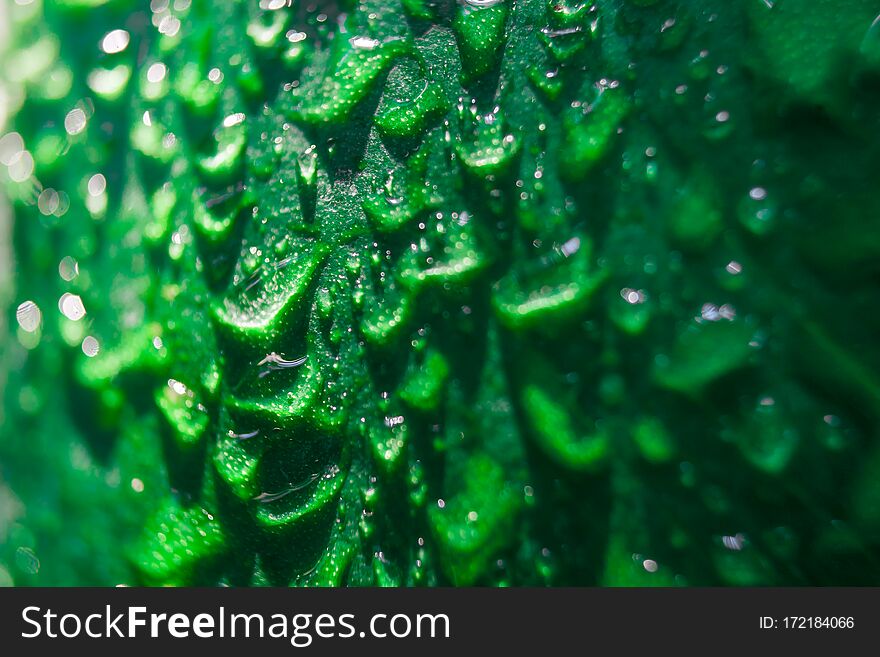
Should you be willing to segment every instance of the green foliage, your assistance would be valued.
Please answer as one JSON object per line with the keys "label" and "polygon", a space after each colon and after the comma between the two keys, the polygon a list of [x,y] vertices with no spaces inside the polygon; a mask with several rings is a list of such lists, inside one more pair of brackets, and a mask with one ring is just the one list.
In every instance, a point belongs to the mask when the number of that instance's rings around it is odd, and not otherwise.
{"label": "green foliage", "polygon": [[11,45],[2,57],[1,176],[13,212],[11,281],[3,280],[2,433],[0,440],[0,584],[432,585],[880,584],[877,431],[880,414],[877,196],[880,57],[875,3],[864,0],[518,0],[342,0],[314,4],[234,0],[36,0],[8,5]]}

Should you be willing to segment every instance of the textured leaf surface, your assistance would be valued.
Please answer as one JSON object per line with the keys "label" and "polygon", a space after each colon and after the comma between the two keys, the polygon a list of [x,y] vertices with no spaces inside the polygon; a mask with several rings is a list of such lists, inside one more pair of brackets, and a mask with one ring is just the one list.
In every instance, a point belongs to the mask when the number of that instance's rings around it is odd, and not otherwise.
{"label": "textured leaf surface", "polygon": [[309,3],[231,0],[35,0],[7,5],[9,44],[2,58],[0,173],[8,201],[3,238],[3,434],[0,446],[0,584],[425,585],[878,584],[880,533],[877,432],[880,404],[877,298],[880,44],[873,0],[550,0],[370,0]]}

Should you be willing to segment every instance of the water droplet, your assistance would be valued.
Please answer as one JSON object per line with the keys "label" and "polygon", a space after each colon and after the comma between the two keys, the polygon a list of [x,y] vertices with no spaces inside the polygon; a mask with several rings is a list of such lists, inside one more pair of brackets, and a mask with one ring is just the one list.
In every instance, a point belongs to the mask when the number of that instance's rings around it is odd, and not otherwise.
{"label": "water droplet", "polygon": [[245,114],[241,112],[237,112],[229,115],[224,118],[223,123],[223,127],[228,128],[242,123],[245,119]]}
{"label": "water droplet", "polygon": [[23,182],[29,179],[34,170],[34,159],[30,152],[25,150],[18,153],[12,160],[9,166],[8,171],[10,178],[15,182]]}
{"label": "water droplet", "polygon": [[36,575],[40,568],[40,561],[32,549],[27,547],[18,547],[15,553],[15,563],[19,570],[29,575]]}
{"label": "water droplet", "polygon": [[16,311],[16,318],[19,325],[24,331],[31,333],[35,332],[39,327],[41,320],[41,311],[35,302],[28,300],[19,305]]}
{"label": "water droplet", "polygon": [[159,23],[158,30],[163,36],[173,37],[177,35],[181,26],[181,22],[177,17],[170,15],[165,15]]}
{"label": "water droplet", "polygon": [[59,300],[59,309],[64,316],[72,321],[79,321],[86,315],[86,311],[84,305],[80,296],[69,293],[64,293]]}
{"label": "water droplet", "polygon": [[71,135],[76,135],[83,131],[87,122],[87,118],[85,112],[80,108],[75,108],[66,115],[64,120],[64,124],[66,132]]}
{"label": "water droplet", "polygon": [[106,177],[102,174],[98,173],[91,176],[87,184],[88,193],[92,196],[99,196],[103,194],[106,188]]}
{"label": "water droplet", "polygon": [[109,54],[113,54],[121,52],[127,48],[130,40],[130,35],[126,30],[120,29],[116,29],[106,34],[102,40],[100,49]]}
{"label": "water droplet", "polygon": [[291,360],[286,359],[281,355],[273,352],[266,355],[262,360],[257,363],[258,367],[262,368],[258,376],[262,378],[272,372],[287,369],[299,367],[306,362],[307,356]]}
{"label": "water droplet", "polygon": [[51,188],[45,188],[40,194],[37,201],[37,206],[42,215],[48,216],[53,214],[59,209],[60,199],[58,192]]}
{"label": "water droplet", "polygon": [[646,295],[642,290],[637,290],[630,288],[623,288],[620,292],[620,296],[628,303],[633,305],[645,303]]}
{"label": "water droplet", "polygon": [[364,36],[354,36],[349,41],[353,47],[366,50],[372,50],[378,47],[381,42],[376,39]]}
{"label": "water droplet", "polygon": [[745,537],[742,533],[738,533],[735,535],[726,535],[722,537],[722,542],[725,548],[735,551],[739,551],[742,550],[746,542]]}
{"label": "water droplet", "polygon": [[0,140],[0,162],[6,166],[10,166],[20,155],[24,150],[24,143],[20,134],[16,132],[11,132],[4,135]]}
{"label": "water droplet", "polygon": [[92,336],[86,336],[82,342],[82,350],[85,355],[90,358],[96,356],[100,350],[100,346],[98,340]]}
{"label": "water droplet", "polygon": [[147,72],[147,80],[151,83],[158,83],[165,79],[167,72],[167,68],[165,64],[158,61],[150,66]]}
{"label": "water droplet", "polygon": [[76,260],[70,256],[66,256],[59,262],[59,274],[64,281],[72,281],[79,273],[78,264]]}

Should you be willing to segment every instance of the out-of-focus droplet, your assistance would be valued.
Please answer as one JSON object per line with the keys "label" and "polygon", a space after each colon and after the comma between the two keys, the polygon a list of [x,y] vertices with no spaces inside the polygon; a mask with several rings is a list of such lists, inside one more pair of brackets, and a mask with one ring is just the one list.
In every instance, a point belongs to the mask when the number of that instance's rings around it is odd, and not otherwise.
{"label": "out-of-focus droplet", "polygon": [[351,38],[349,41],[353,47],[366,50],[371,50],[376,48],[380,45],[381,41],[365,36],[357,36]]}
{"label": "out-of-focus droplet", "polygon": [[223,127],[232,127],[241,124],[246,118],[244,113],[238,112],[229,115],[225,117],[222,123]]}
{"label": "out-of-focus droplet", "polygon": [[769,233],[776,225],[779,213],[777,204],[769,196],[766,188],[758,186],[750,189],[748,195],[740,203],[738,209],[739,220],[749,231],[759,236]]}
{"label": "out-of-focus droplet", "polygon": [[32,175],[34,168],[34,160],[32,155],[27,151],[21,151],[14,156],[8,168],[8,172],[11,179],[15,182],[24,182]]}
{"label": "out-of-focus droplet", "polygon": [[72,281],[79,273],[78,264],[76,260],[70,256],[66,256],[59,262],[59,274],[64,281]]}
{"label": "out-of-focus droplet", "polygon": [[59,309],[65,317],[73,321],[79,321],[86,315],[86,311],[84,305],[80,296],[69,293],[64,293],[59,300]]}
{"label": "out-of-focus droplet", "polygon": [[58,192],[51,188],[45,188],[40,194],[37,201],[37,206],[42,215],[48,216],[54,213],[58,210],[60,203],[60,198]]}
{"label": "out-of-focus droplet", "polygon": [[39,327],[41,320],[41,311],[35,302],[28,300],[19,305],[16,311],[16,318],[19,325],[24,331],[31,333],[36,331]]}
{"label": "out-of-focus droplet", "polygon": [[159,23],[158,28],[159,32],[164,35],[169,37],[173,37],[177,35],[181,26],[181,22],[177,17],[170,15],[166,15]]}
{"label": "out-of-focus droplet", "polygon": [[637,290],[630,288],[623,288],[620,292],[620,296],[628,303],[634,305],[644,303],[646,296],[642,290]]}
{"label": "out-of-focus droplet", "polygon": [[33,575],[37,574],[40,568],[40,561],[32,549],[27,547],[20,547],[16,550],[15,557],[15,564],[19,570],[29,575]]}
{"label": "out-of-focus droplet", "polygon": [[120,29],[116,29],[106,34],[102,40],[101,45],[101,50],[108,54],[113,54],[121,52],[127,48],[131,37],[127,31]]}
{"label": "out-of-focus droplet", "polygon": [[74,108],[65,116],[64,123],[66,132],[70,135],[76,135],[83,131],[87,122],[87,118],[85,112],[80,108]]}
{"label": "out-of-focus droplet", "polygon": [[151,83],[157,83],[162,81],[166,77],[167,71],[167,66],[163,63],[159,62],[151,65],[147,72],[147,80]]}
{"label": "out-of-focus droplet", "polygon": [[83,339],[82,346],[82,350],[85,355],[90,358],[95,356],[99,353],[100,346],[96,338],[92,336],[87,336]]}
{"label": "out-of-focus droplet", "polygon": [[106,186],[106,177],[102,174],[99,173],[92,175],[87,184],[88,192],[91,196],[98,196],[105,192]]}
{"label": "out-of-focus droplet", "polygon": [[11,132],[0,138],[0,163],[6,166],[10,166],[17,157],[21,154],[24,149],[24,143],[20,134],[16,132]]}

